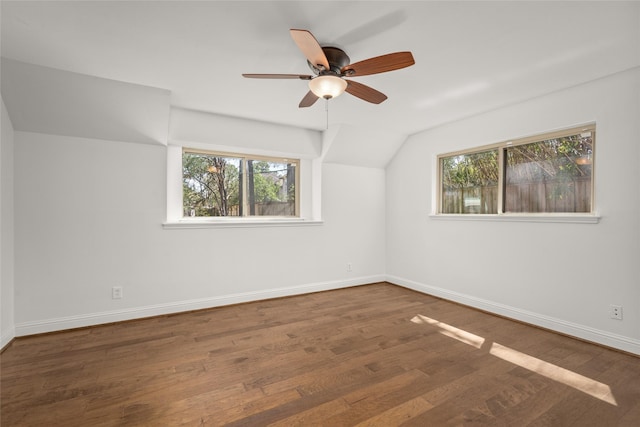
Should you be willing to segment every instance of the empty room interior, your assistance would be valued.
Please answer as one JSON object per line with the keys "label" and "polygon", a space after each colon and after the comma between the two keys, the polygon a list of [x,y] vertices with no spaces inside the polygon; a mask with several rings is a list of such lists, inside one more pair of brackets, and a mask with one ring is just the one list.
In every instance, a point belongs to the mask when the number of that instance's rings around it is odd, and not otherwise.
{"label": "empty room interior", "polygon": [[0,286],[1,426],[352,425],[638,426],[640,417],[640,2],[452,1],[1,1]]}

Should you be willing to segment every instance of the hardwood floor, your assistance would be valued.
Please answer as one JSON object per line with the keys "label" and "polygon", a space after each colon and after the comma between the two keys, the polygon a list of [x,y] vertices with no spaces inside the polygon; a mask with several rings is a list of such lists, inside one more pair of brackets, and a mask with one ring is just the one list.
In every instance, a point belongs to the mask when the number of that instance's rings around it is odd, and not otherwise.
{"label": "hardwood floor", "polygon": [[311,426],[437,426],[460,425],[533,426],[640,426],[640,358],[545,331],[381,282],[365,286],[245,304],[18,339],[1,356],[1,426],[218,426]]}

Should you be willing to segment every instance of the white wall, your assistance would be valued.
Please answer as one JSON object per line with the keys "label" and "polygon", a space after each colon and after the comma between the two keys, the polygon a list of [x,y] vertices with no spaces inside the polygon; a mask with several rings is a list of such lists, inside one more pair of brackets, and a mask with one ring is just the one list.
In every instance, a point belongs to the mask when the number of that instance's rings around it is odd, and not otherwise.
{"label": "white wall", "polygon": [[[329,164],[323,165],[322,180],[324,224],[311,226],[196,229],[163,229],[166,212],[166,147],[23,132],[15,132],[15,216],[16,332],[21,335],[264,298],[367,283],[384,279],[385,170]],[[111,286],[124,286],[124,299],[111,300]],[[353,272],[346,272],[347,262],[352,262]]]}
{"label": "white wall", "polygon": [[0,204],[0,350],[15,337],[14,314],[14,191],[13,185],[14,137],[13,127],[2,99],[0,97],[1,110],[0,126],[1,130],[0,143],[0,187],[1,191]]}
{"label": "white wall", "polygon": [[[392,282],[611,346],[640,354],[640,143],[640,68],[632,70],[417,134],[410,138],[387,167],[387,276]],[[449,221],[430,218],[435,181],[435,157],[439,154],[583,124],[596,121],[595,176],[595,203],[602,218],[598,224],[578,224],[489,221]],[[609,304],[624,305],[622,321],[609,319]]]}

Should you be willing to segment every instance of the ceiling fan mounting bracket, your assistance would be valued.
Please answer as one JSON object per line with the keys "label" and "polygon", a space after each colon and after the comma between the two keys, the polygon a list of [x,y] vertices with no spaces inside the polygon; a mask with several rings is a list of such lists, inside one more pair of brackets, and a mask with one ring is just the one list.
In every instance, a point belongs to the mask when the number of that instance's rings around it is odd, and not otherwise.
{"label": "ceiling fan mounting bracket", "polygon": [[321,64],[315,65],[308,61],[307,62],[312,71],[317,75],[330,74],[340,75],[341,69],[345,66],[350,64],[350,58],[342,49],[335,47],[327,46],[322,48],[331,69],[327,70]]}

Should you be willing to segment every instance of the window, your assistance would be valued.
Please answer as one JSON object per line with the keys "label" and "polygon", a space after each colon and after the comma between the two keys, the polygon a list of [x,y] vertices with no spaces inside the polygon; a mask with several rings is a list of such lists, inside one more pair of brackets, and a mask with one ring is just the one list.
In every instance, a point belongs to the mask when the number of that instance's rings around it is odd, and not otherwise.
{"label": "window", "polygon": [[461,152],[438,156],[439,172],[439,214],[491,214],[514,213],[591,213],[593,202],[593,171],[595,126],[585,126],[568,130]]}
{"label": "window", "polygon": [[440,159],[441,171],[442,213],[458,213],[497,214],[498,178],[499,174],[498,163],[498,149],[448,156]]}
{"label": "window", "polygon": [[273,217],[299,217],[298,193],[299,189],[299,160],[244,155],[183,149],[182,161],[183,217],[246,217],[250,216]]}

